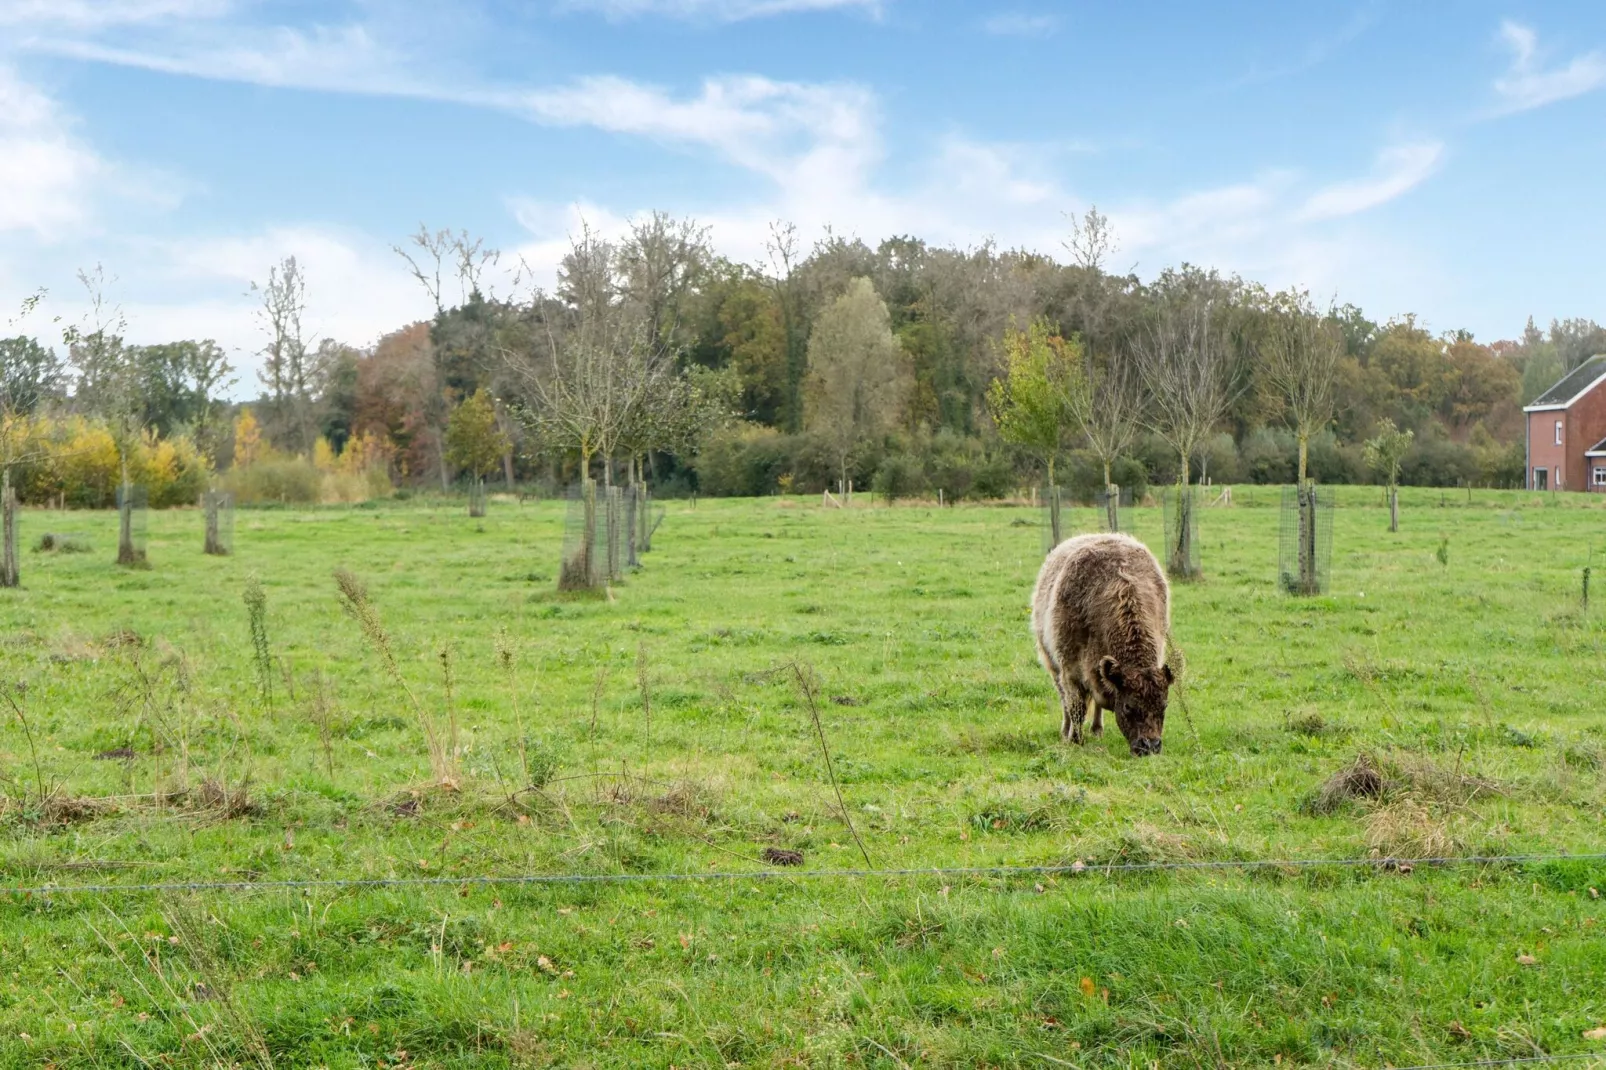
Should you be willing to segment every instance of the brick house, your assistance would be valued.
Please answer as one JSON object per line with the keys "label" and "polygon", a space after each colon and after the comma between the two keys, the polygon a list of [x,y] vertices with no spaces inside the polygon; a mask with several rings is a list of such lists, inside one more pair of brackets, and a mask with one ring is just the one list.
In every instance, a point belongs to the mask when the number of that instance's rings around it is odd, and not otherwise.
{"label": "brick house", "polygon": [[1527,485],[1528,490],[1569,490],[1606,492],[1606,353],[1592,357],[1525,406]]}

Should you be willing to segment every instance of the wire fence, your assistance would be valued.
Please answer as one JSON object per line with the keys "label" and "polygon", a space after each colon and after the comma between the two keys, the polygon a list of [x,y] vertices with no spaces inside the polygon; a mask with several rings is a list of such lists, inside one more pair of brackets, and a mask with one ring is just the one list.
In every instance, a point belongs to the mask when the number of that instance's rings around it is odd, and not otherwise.
{"label": "wire fence", "polygon": [[208,555],[227,556],[233,554],[234,536],[234,499],[231,492],[218,490],[210,490],[203,493],[204,537],[204,553]]}
{"label": "wire fence", "polygon": [[1278,569],[1279,585],[1285,593],[1308,596],[1325,593],[1330,587],[1333,534],[1333,499],[1331,490],[1308,481],[1302,486],[1285,486],[1282,490]]}
{"label": "wire fence", "polygon": [[1463,868],[1471,866],[1516,866],[1563,862],[1606,862],[1606,853],[1552,854],[1249,860],[1112,862],[943,867],[719,870],[700,872],[578,874],[574,873],[297,879],[80,884],[0,885],[0,896],[50,896],[287,890],[333,888],[467,887],[472,886],[653,884],[780,880],[856,880],[924,877],[947,878],[1021,878],[1039,876],[1110,876],[1135,873],[1303,870],[1326,868],[1364,868],[1408,874],[1419,868]]}

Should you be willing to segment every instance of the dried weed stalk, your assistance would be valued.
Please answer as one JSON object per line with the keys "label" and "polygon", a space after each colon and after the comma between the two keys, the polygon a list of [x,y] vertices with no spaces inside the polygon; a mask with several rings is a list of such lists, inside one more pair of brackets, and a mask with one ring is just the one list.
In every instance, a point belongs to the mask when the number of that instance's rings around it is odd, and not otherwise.
{"label": "dried weed stalk", "polygon": [[385,673],[401,691],[412,708],[423,733],[434,777],[438,785],[449,790],[456,790],[459,783],[455,758],[455,747],[450,746],[438,730],[434,719],[423,706],[401,672],[392,640],[370,598],[365,584],[348,569],[336,569],[334,575],[342,610],[357,623],[363,635],[380,660]]}

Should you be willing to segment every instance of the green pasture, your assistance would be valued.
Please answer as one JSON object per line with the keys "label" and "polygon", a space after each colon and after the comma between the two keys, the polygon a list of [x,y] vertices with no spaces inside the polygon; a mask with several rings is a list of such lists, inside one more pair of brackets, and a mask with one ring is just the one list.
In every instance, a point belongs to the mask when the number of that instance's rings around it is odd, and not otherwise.
{"label": "green pasture", "polygon": [[[1583,605],[1584,569],[1606,565],[1606,497],[1405,489],[1394,535],[1378,488],[1340,488],[1330,594],[1297,600],[1277,588],[1278,489],[1241,487],[1201,518],[1203,581],[1175,587],[1172,617],[1183,669],[1158,758],[1132,759],[1116,730],[1080,749],[1059,742],[1059,712],[1028,635],[1028,594],[1043,550],[1038,514],[1027,505],[822,508],[817,499],[671,501],[643,567],[599,598],[556,593],[564,503],[496,501],[483,521],[452,501],[238,512],[233,557],[204,557],[197,510],[151,513],[147,570],[117,568],[114,513],[25,511],[21,590],[1,592],[0,892],[0,1067],[1161,1067],[1302,1065],[1375,1067],[1605,1052],[1606,862],[1583,860],[1399,866],[1400,858],[1606,853],[1606,576]],[[74,886],[440,877],[441,885],[71,893]],[[561,873],[590,876],[776,871],[770,879],[485,886],[461,877]],[[402,681],[340,602],[333,572],[344,567],[363,582]],[[1103,863],[1342,859],[1363,865],[1098,872]],[[808,876],[867,865],[876,870],[1086,864],[1086,873]],[[254,644],[244,594],[254,576],[266,597],[265,648]],[[1160,509],[1129,511],[1133,532],[1158,547]],[[47,531],[83,552],[32,550]]]}

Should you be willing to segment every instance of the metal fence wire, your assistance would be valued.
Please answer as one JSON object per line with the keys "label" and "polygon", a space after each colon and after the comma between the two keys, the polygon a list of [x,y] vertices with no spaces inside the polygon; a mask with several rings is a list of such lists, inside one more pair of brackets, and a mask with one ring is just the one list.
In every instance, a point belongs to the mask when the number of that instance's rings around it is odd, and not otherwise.
{"label": "metal fence wire", "polygon": [[209,555],[226,556],[233,554],[234,538],[234,499],[231,491],[209,490],[204,493],[202,501],[204,520],[204,553]]}
{"label": "metal fence wire", "polygon": [[1286,486],[1282,488],[1278,574],[1280,588],[1288,594],[1306,596],[1322,594],[1330,590],[1334,496],[1331,488],[1320,488],[1311,481],[1302,486]]}
{"label": "metal fence wire", "polygon": [[1165,541],[1163,559],[1167,572],[1174,577],[1193,580],[1201,575],[1199,530],[1200,498],[1198,486],[1191,484],[1185,487],[1175,486],[1166,489],[1162,496]]}
{"label": "metal fence wire", "polygon": [[147,543],[148,501],[146,488],[138,485],[119,485],[117,493],[117,504],[119,519],[119,538],[117,563],[125,565],[144,565],[147,561]]}
{"label": "metal fence wire", "polygon": [[624,566],[633,570],[640,567],[639,552],[639,521],[640,499],[637,487],[633,485],[621,489],[621,533],[624,549]]}

